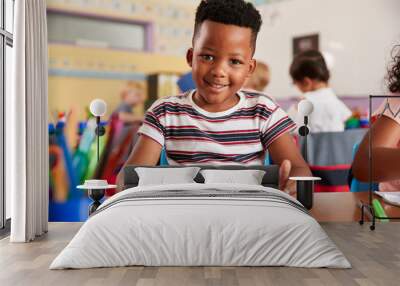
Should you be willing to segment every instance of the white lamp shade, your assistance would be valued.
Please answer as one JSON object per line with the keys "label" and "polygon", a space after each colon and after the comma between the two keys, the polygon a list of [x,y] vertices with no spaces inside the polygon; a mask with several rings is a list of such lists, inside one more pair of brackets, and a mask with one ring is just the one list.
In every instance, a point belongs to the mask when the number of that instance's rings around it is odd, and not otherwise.
{"label": "white lamp shade", "polygon": [[96,99],[90,102],[90,111],[93,115],[97,117],[100,116],[104,116],[107,110],[107,105],[105,101],[101,99]]}
{"label": "white lamp shade", "polygon": [[304,99],[305,100],[301,100],[298,105],[298,110],[300,114],[304,116],[308,116],[312,113],[314,108],[312,103],[308,100]]}

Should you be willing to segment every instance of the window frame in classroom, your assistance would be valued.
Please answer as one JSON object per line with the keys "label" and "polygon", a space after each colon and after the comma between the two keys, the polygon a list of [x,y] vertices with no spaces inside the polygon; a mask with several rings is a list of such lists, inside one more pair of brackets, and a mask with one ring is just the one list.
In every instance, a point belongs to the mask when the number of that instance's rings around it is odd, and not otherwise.
{"label": "window frame in classroom", "polygon": [[7,218],[7,213],[11,211],[6,207],[9,207],[7,203],[7,194],[5,186],[5,156],[6,152],[5,147],[5,130],[6,126],[5,117],[5,106],[6,100],[10,95],[8,94],[11,90],[10,80],[11,78],[9,74],[12,66],[12,57],[11,53],[13,46],[14,14],[15,0],[0,0],[0,64],[1,62],[0,71],[0,237],[10,232],[10,218]]}
{"label": "window frame in classroom", "polygon": [[[48,40],[49,44],[59,44],[77,46],[88,48],[101,48],[125,51],[148,52],[152,50],[151,33],[152,35],[152,25],[147,22],[143,22],[135,20],[129,20],[94,14],[82,14],[73,12],[51,9],[47,8]],[[95,25],[97,30],[92,30]],[[125,32],[119,32],[122,28]]]}

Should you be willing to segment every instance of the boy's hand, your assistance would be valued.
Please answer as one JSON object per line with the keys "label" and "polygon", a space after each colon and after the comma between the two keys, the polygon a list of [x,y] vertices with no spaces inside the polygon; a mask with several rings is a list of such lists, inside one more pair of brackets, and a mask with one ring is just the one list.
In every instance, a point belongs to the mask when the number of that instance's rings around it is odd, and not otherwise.
{"label": "boy's hand", "polygon": [[291,170],[292,166],[290,161],[286,159],[287,160],[283,160],[280,166],[279,173],[279,188],[282,192],[283,191],[287,192],[288,186],[289,177]]}
{"label": "boy's hand", "polygon": [[268,150],[270,154],[273,161],[280,165],[279,176],[279,189],[283,191],[292,195],[296,193],[296,182],[288,179],[291,176],[313,176],[307,164],[302,157],[299,150],[290,134],[285,133],[271,143]]}
{"label": "boy's hand", "polygon": [[116,192],[121,192],[123,189],[124,180],[123,175],[124,177],[123,172],[123,168],[121,168],[121,169],[117,176],[116,181],[117,185]]}

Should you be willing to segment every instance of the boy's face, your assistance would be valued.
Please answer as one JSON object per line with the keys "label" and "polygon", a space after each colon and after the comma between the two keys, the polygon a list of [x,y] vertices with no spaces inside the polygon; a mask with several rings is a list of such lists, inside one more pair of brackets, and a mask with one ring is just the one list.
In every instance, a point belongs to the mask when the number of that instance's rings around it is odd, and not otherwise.
{"label": "boy's face", "polygon": [[227,25],[207,20],[201,24],[194,39],[193,48],[189,49],[187,53],[187,60],[192,69],[193,78],[196,84],[198,98],[206,105],[212,105],[219,109],[224,110],[224,108],[237,101],[236,93],[243,85],[245,81],[251,74],[254,70],[256,63],[252,58],[253,50],[251,43],[252,32],[250,28],[245,28],[233,25]]}

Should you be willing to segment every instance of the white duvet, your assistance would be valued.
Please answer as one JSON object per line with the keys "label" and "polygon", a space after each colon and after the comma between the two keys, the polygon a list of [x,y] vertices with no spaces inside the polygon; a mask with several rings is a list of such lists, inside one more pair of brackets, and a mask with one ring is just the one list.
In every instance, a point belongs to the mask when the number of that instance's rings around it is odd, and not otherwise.
{"label": "white duvet", "polygon": [[130,265],[163,266],[276,266],[350,268],[350,264],[320,226],[295,199],[275,189],[251,185],[211,184],[181,184],[173,185],[137,187],[126,190],[106,200],[81,228],[72,240],[51,264],[50,269],[106,267],[126,266]]}

